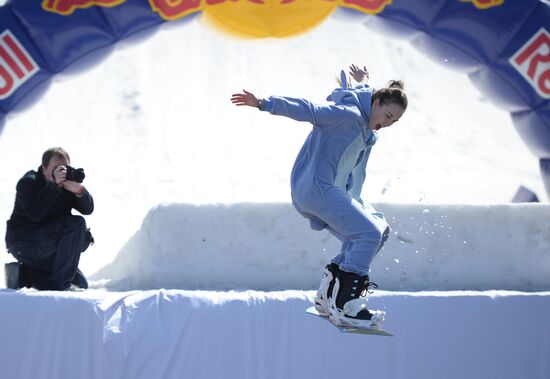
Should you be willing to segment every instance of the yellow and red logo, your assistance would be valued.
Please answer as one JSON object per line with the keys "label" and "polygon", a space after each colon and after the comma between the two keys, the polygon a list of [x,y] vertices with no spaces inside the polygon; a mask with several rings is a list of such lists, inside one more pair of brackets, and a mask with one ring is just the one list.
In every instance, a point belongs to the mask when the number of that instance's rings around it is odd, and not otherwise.
{"label": "yellow and red logo", "polygon": [[[338,6],[353,9],[370,14],[376,14],[382,12],[393,0],[149,0],[149,4],[152,10],[157,13],[165,20],[176,20],[197,12],[203,11],[205,18],[213,24],[233,34],[250,37],[284,37],[304,32],[316,26],[333,13]],[[127,0],[43,0],[42,8],[47,11],[69,16],[76,10],[94,6],[113,7],[123,3]]]}
{"label": "yellow and red logo", "polygon": [[461,0],[459,1],[465,2],[469,2],[473,3],[474,6],[479,9],[486,9],[498,6],[501,6],[504,2],[506,0]]}
{"label": "yellow and red logo", "polygon": [[81,9],[88,8],[94,6],[113,7],[121,4],[127,0],[43,0],[42,4],[42,8],[46,10],[51,12],[56,13],[63,15],[69,15],[73,13],[76,9]]}
{"label": "yellow and red logo", "polygon": [[229,33],[247,37],[285,37],[305,32],[313,28],[322,22],[334,12],[338,6],[356,9],[365,13],[375,14],[381,12],[387,5],[391,4],[393,0],[202,0],[178,0],[174,1],[166,0],[149,0],[155,10],[165,19],[176,19],[184,16],[192,11],[183,7],[180,3],[195,1],[199,10],[203,10],[206,20]]}
{"label": "yellow and red logo", "polygon": [[343,7],[350,8],[369,14],[376,14],[380,13],[384,10],[386,6],[389,6],[392,2],[392,0],[338,0],[337,3],[338,5]]}

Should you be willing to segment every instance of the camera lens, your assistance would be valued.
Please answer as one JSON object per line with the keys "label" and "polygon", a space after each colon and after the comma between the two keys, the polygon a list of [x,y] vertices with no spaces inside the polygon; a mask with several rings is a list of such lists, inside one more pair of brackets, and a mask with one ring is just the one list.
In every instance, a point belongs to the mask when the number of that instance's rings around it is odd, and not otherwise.
{"label": "camera lens", "polygon": [[79,169],[75,169],[73,173],[74,181],[79,182],[77,183],[82,183],[85,177],[85,174],[83,169],[81,168],[77,168]]}
{"label": "camera lens", "polygon": [[84,171],[81,167],[76,169],[70,166],[66,166],[67,175],[66,176],[66,180],[71,181],[76,181],[74,182],[82,183],[85,177]]}

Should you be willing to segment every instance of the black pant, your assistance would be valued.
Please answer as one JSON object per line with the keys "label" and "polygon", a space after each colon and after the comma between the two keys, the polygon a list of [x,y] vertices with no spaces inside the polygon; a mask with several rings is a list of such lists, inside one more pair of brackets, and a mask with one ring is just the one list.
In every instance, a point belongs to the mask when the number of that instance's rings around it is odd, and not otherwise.
{"label": "black pant", "polygon": [[86,224],[84,218],[80,216],[71,215],[56,220],[46,225],[31,235],[26,240],[18,242],[13,247],[8,249],[21,264],[20,277],[20,286],[33,287],[40,290],[64,290],[69,288],[77,270],[81,252],[83,251],[86,229]]}

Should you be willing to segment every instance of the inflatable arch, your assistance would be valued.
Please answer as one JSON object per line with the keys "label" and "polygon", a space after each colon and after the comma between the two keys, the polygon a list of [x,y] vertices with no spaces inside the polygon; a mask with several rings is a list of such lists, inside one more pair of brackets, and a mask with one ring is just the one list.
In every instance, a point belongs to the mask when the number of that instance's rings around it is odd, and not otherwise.
{"label": "inflatable arch", "polygon": [[542,177],[547,192],[550,197],[550,2],[546,0],[8,0],[0,9],[0,120],[4,121],[8,113],[36,100],[56,73],[82,65],[87,59],[81,59],[106,52],[117,42],[145,29],[170,21],[184,19],[198,15],[204,16],[232,32],[254,37],[282,37],[307,30],[331,15],[362,23],[373,29],[409,40],[414,46],[433,58],[468,75],[474,85],[497,106],[510,113],[518,132],[533,154],[539,158]]}

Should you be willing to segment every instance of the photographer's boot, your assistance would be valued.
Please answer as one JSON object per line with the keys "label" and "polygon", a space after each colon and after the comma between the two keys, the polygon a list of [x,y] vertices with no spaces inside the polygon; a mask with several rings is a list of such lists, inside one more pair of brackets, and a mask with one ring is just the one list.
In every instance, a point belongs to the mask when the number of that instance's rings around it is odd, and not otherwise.
{"label": "photographer's boot", "polygon": [[[86,278],[79,268],[77,269],[74,277],[72,281],[71,282],[71,287],[76,287],[79,289],[84,290],[88,288],[88,282]],[[70,288],[70,290],[75,290],[72,288]]]}
{"label": "photographer's boot", "polygon": [[86,251],[91,244],[92,246],[95,242],[93,235],[92,236],[90,228],[87,228],[86,230],[84,243],[82,252]]}
{"label": "photographer's boot", "polygon": [[17,262],[12,262],[4,265],[5,283],[6,288],[11,289],[17,290],[17,289],[21,288],[19,284],[20,272],[20,264]]}

